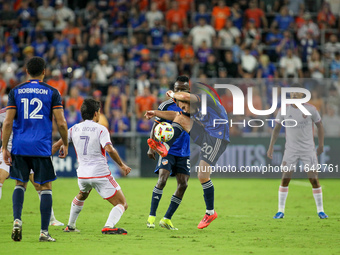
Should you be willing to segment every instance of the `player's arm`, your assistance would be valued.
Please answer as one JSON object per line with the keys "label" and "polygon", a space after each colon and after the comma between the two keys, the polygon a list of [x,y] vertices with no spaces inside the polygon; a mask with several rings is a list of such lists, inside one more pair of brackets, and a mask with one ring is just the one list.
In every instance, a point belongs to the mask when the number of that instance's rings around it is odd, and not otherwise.
{"label": "player's arm", "polygon": [[[147,154],[149,158],[154,160],[156,159],[155,156],[156,152],[149,147],[149,149],[147,153]],[[150,138],[154,140],[155,140],[154,130],[157,124],[156,123],[155,121],[151,129],[150,134]]]}
{"label": "player's arm", "polygon": [[176,116],[180,114],[179,112],[171,111],[165,111],[155,110],[146,111],[146,112],[144,116],[148,119],[150,119],[154,117],[158,117],[162,119],[173,121],[174,120]]}
{"label": "player's arm", "polygon": [[166,92],[166,95],[169,97],[176,99],[176,100],[191,103],[195,103],[199,102],[199,97],[197,95],[188,93],[186,92],[176,92],[176,93],[171,90],[170,90]]}
{"label": "player's arm", "polygon": [[275,144],[279,135],[282,125],[281,124],[277,122],[274,128],[272,133],[271,138],[270,144],[267,152],[267,156],[271,159],[272,159],[274,147]]}
{"label": "player's arm", "polygon": [[123,171],[124,171],[125,175],[129,174],[131,170],[131,168],[126,165],[121,159],[117,151],[112,145],[113,144],[107,144],[104,149],[107,151],[110,156],[120,167]]}
{"label": "player's arm", "polygon": [[62,151],[60,156],[61,158],[65,158],[67,156],[68,152],[68,133],[67,124],[64,116],[64,112],[62,108],[58,108],[53,110],[53,113],[55,117],[58,129],[61,136],[61,139],[63,143]]}
{"label": "player's arm", "polygon": [[6,115],[6,117],[3,124],[2,137],[2,145],[3,159],[5,163],[5,164],[10,165],[12,160],[11,157],[11,155],[7,148],[11,133],[12,133],[13,122],[16,115],[16,109],[8,109]]}
{"label": "player's arm", "polygon": [[324,128],[322,122],[323,121],[318,121],[320,122],[315,123],[318,129],[317,134],[318,132],[318,142],[317,155],[318,155],[322,154],[324,147]]}

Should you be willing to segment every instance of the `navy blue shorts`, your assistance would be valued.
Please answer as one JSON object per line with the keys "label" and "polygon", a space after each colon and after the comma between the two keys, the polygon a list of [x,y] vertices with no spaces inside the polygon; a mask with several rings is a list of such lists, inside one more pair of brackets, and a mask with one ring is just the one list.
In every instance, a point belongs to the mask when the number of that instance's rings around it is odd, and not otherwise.
{"label": "navy blue shorts", "polygon": [[181,157],[168,154],[167,156],[163,158],[159,157],[158,165],[157,166],[155,170],[156,175],[157,174],[159,173],[159,169],[164,169],[169,171],[170,172],[170,176],[174,176],[178,173],[189,175],[190,175],[190,157]]}
{"label": "navy blue shorts", "polygon": [[201,148],[199,159],[199,161],[202,160],[206,162],[211,166],[215,166],[219,158],[224,152],[226,149],[229,142],[226,140],[220,139],[212,136],[208,134],[204,127],[200,125],[195,121],[194,120],[192,128],[190,131],[190,136],[196,144],[200,146]]}
{"label": "navy blue shorts", "polygon": [[56,180],[56,176],[52,162],[51,157],[30,157],[15,155],[12,154],[12,165],[10,168],[10,178],[18,180],[22,182],[28,182],[29,180],[30,170],[32,169],[34,173],[34,182],[39,183],[37,184],[42,184]]}

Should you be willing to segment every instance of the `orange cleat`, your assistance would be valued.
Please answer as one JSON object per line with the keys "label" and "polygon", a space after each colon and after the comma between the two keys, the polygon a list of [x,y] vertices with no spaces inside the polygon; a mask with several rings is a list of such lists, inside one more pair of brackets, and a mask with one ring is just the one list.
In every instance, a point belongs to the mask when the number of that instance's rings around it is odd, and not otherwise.
{"label": "orange cleat", "polygon": [[112,228],[105,226],[102,230],[102,234],[112,234],[127,235],[127,231],[125,229],[119,228]]}
{"label": "orange cleat", "polygon": [[166,157],[168,153],[168,151],[165,146],[165,145],[150,138],[147,141],[149,147],[154,150],[162,157]]}
{"label": "orange cleat", "polygon": [[202,229],[208,227],[210,223],[218,217],[217,212],[216,214],[216,210],[213,215],[211,215],[205,214],[205,215],[201,221],[198,225],[198,229]]}

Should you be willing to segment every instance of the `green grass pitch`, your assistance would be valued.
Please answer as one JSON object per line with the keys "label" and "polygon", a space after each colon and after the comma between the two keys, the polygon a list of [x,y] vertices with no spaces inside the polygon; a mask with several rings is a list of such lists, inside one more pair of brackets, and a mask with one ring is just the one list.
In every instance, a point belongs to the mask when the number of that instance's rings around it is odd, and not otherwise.
{"label": "green grass pitch", "polygon": [[[149,212],[151,193],[157,179],[119,179],[118,181],[124,191],[129,206],[118,225],[128,230],[128,236],[102,235],[101,230],[112,207],[109,203],[104,201],[94,190],[87,200],[77,222],[80,233],[64,233],[61,227],[50,227],[50,235],[57,239],[57,243],[38,243],[40,223],[39,202],[38,195],[30,183],[26,192],[23,213],[23,238],[21,242],[14,243],[11,239],[12,220],[12,205],[11,198],[14,185],[14,180],[7,180],[4,185],[2,198],[0,202],[0,254],[96,254],[237,254],[340,254],[340,215],[340,207],[339,180],[320,180],[323,189],[325,210],[330,218],[326,220],[320,220],[317,215],[311,188],[307,180],[293,180],[290,186],[286,209],[286,217],[282,220],[273,220],[272,216],[277,212],[277,193],[280,180],[246,179],[213,179],[215,187],[215,207],[219,216],[207,229],[197,230],[197,225],[203,216],[205,209],[201,187],[196,177],[189,180],[189,186],[181,205],[172,219],[179,231],[171,231],[161,228],[157,225],[155,229],[146,229],[146,221]],[[59,178],[53,185],[53,207],[58,220],[67,223],[71,201],[78,192],[77,180],[73,178]],[[176,181],[172,177],[166,186],[158,210],[157,223],[166,211],[176,186]]]}

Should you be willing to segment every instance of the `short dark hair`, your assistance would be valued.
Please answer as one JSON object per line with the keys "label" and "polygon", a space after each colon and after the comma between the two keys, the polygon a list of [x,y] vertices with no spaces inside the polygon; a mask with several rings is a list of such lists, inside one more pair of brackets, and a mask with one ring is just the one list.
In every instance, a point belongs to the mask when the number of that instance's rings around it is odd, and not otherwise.
{"label": "short dark hair", "polygon": [[26,69],[27,67],[27,71],[31,77],[36,77],[40,76],[43,72],[45,68],[46,63],[45,62],[43,58],[39,57],[33,57],[27,62]]}
{"label": "short dark hair", "polygon": [[91,99],[85,99],[81,107],[81,115],[84,121],[85,120],[92,120],[95,114],[95,112],[98,112],[100,108],[100,102],[90,98]]}
{"label": "short dark hair", "polygon": [[187,76],[181,75],[183,76],[178,76],[175,83],[174,84],[174,91],[177,86],[177,90],[180,91],[188,92],[190,91],[189,82],[189,78]]}

